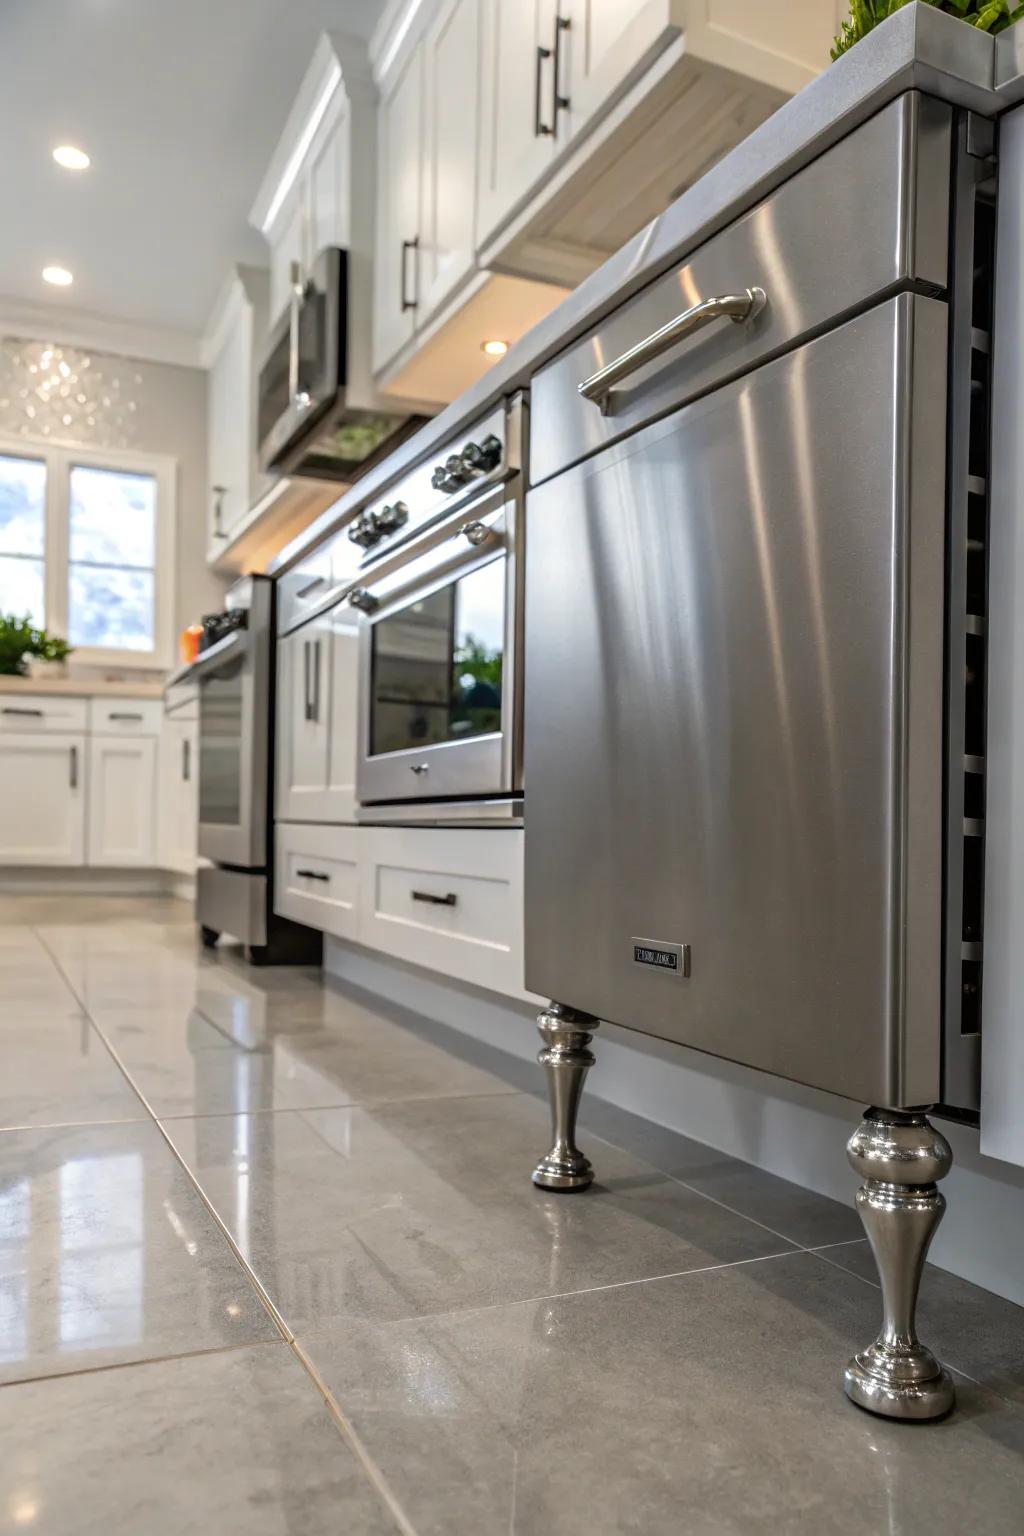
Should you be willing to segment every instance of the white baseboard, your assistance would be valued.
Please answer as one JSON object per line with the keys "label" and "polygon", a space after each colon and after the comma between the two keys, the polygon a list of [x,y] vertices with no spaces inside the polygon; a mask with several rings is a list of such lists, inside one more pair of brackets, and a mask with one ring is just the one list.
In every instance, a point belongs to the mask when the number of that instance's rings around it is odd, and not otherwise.
{"label": "white baseboard", "polygon": [[[610,1024],[602,1024],[593,1044],[597,1062],[588,1079],[586,1092],[803,1186],[844,1202],[852,1201],[857,1182],[845,1159],[845,1142],[862,1114],[863,1105]],[[953,1147],[954,1168],[942,1185],[948,1208],[929,1255],[936,1264],[1024,1306],[1024,1170],[981,1155],[977,1130],[942,1120],[941,1128]],[[528,1006],[331,938],[325,939],[324,966],[328,972],[521,1059],[535,1058],[539,1043]]]}
{"label": "white baseboard", "polygon": [[0,894],[150,896],[180,896],[185,899],[194,898],[195,882],[193,878],[158,869],[123,869],[72,867],[24,866],[0,868]]}

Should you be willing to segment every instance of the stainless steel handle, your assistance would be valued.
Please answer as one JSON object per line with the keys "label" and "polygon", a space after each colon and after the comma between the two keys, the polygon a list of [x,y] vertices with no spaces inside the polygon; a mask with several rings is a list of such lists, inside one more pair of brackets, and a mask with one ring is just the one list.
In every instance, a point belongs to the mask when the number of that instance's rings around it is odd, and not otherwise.
{"label": "stainless steel handle", "polygon": [[191,777],[191,743],[188,738],[184,738],[182,742],[182,777],[183,781],[189,781]]}
{"label": "stainless steel handle", "polygon": [[725,318],[739,324],[751,320],[763,310],[767,302],[765,291],[759,287],[750,287],[740,294],[730,294],[713,297],[696,304],[638,343],[578,385],[578,392],[583,398],[597,403],[603,416],[609,413],[611,392],[614,386],[688,337],[714,321]]}
{"label": "stainless steel handle", "polygon": [[43,710],[39,708],[15,707],[3,707],[1,711],[3,715],[26,717],[42,718],[44,714]]}
{"label": "stainless steel handle", "polygon": [[555,132],[553,126],[543,123],[541,116],[542,73],[544,62],[552,56],[552,50],[539,45],[536,49],[535,68],[534,132],[535,137],[550,136]]}
{"label": "stainless steel handle", "polygon": [[115,720],[126,721],[141,721],[145,718],[142,713],[132,712],[111,712],[108,718],[113,721]]}
{"label": "stainless steel handle", "polygon": [[304,599],[326,583],[327,579],[324,575],[319,575],[300,589],[296,594],[296,598],[300,600]]}
{"label": "stainless steel handle", "polygon": [[76,789],[78,785],[78,748],[72,745],[69,750],[70,757],[69,764],[69,785],[71,789]]}
{"label": "stainless steel handle", "polygon": [[289,361],[288,384],[289,400],[294,402],[299,392],[299,311],[302,295],[301,265],[293,260],[290,265],[289,326]]}
{"label": "stainless steel handle", "polygon": [[559,110],[569,110],[571,102],[569,98],[561,93],[561,36],[571,28],[571,21],[569,17],[557,16],[555,20],[555,27],[552,52],[553,56],[552,133],[556,133]]}
{"label": "stainless steel handle", "polygon": [[[416,253],[418,249],[419,239],[418,235],[411,240],[402,240],[401,245],[400,280],[400,291],[401,309],[403,313],[411,309],[415,309],[418,304],[418,280],[414,280],[412,299],[407,297],[406,277],[408,252]],[[417,266],[414,260],[414,279],[417,279]]]}
{"label": "stainless steel handle", "polygon": [[429,764],[418,763],[410,765],[410,771],[419,776],[429,773]]}
{"label": "stainless steel handle", "polygon": [[299,877],[325,882],[329,882],[330,878],[329,874],[319,872],[309,869],[297,869],[295,874]]}
{"label": "stainless steel handle", "polygon": [[447,893],[443,895],[427,892],[414,890],[410,893],[412,900],[441,906],[456,907],[458,898],[455,893]]}

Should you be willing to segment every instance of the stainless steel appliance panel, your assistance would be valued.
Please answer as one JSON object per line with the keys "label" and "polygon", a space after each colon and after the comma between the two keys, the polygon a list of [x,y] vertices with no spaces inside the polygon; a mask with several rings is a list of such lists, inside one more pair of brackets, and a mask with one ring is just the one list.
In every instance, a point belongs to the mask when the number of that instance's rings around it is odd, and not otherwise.
{"label": "stainless steel appliance panel", "polygon": [[[822,1088],[887,1106],[928,1102],[939,1093],[942,919],[943,609],[946,307],[938,301],[903,295],[806,344],[530,492],[527,500],[526,751],[526,987],[609,1020]],[[673,946],[688,946],[689,969],[654,963]]]}
{"label": "stainless steel appliance panel", "polygon": [[[601,326],[542,369],[532,381],[531,474],[535,484],[797,342],[909,281],[936,291],[946,288],[951,147],[951,108],[913,91],[896,100],[773,193],[770,197],[604,321]],[[718,297],[742,296],[747,289],[762,289],[768,301],[747,321],[733,321],[726,313],[686,335],[655,360],[642,365],[635,356],[628,377],[612,390],[606,410],[578,393],[581,384],[694,307]]]}
{"label": "stainless steel appliance panel", "polygon": [[200,924],[218,934],[228,934],[248,945],[258,947],[267,943],[268,882],[265,874],[224,868],[200,867],[197,872],[196,901],[196,917]]}

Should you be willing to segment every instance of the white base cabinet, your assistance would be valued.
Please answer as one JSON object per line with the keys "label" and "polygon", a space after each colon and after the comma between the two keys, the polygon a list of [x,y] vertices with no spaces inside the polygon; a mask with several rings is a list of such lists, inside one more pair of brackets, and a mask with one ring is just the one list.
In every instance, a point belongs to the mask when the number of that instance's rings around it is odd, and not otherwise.
{"label": "white base cabinet", "polygon": [[197,859],[198,795],[198,720],[172,717],[165,719],[161,733],[157,777],[157,838],[158,842],[157,861],[160,867],[181,874],[195,874]]}
{"label": "white base cabinet", "polygon": [[86,833],[86,735],[41,731],[0,734],[0,865],[82,865],[85,861]]}
{"label": "white base cabinet", "polygon": [[156,861],[156,740],[151,737],[94,737],[89,742],[88,827],[87,834],[88,864],[124,868],[153,866]]}
{"label": "white base cabinet", "polygon": [[276,867],[274,910],[322,931],[458,979],[517,998],[529,998],[523,983],[523,830],[515,828],[484,829],[302,825],[279,822],[275,829]]}
{"label": "white base cabinet", "polygon": [[279,640],[278,653],[276,810],[279,821],[338,823],[354,820],[356,752],[358,633],[350,609],[334,609]]}

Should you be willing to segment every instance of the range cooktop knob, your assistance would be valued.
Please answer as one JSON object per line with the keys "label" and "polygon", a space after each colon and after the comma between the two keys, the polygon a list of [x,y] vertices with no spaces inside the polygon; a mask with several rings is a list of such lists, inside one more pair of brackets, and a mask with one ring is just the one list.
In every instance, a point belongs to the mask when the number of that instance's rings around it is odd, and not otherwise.
{"label": "range cooktop knob", "polygon": [[448,476],[444,465],[437,465],[433,471],[431,478],[431,484],[433,488],[440,490],[446,490]]}
{"label": "range cooktop knob", "polygon": [[464,448],[461,457],[463,465],[474,474],[486,473],[498,465],[502,457],[502,442],[493,434],[489,434],[479,445],[471,441]]}
{"label": "range cooktop knob", "polygon": [[392,505],[384,505],[372,514],[373,525],[381,536],[397,531],[407,523],[409,515],[408,507],[404,502],[399,501]]}
{"label": "range cooktop knob", "polygon": [[353,522],[349,529],[348,534],[349,540],[365,549],[371,547],[381,536],[370,515],[364,513]]}

